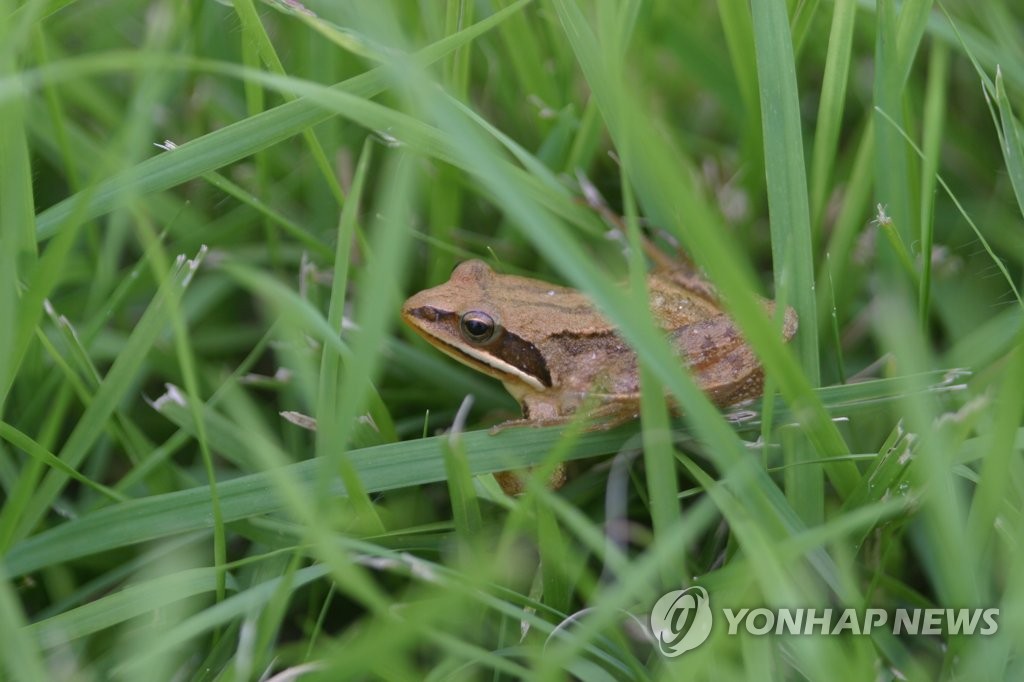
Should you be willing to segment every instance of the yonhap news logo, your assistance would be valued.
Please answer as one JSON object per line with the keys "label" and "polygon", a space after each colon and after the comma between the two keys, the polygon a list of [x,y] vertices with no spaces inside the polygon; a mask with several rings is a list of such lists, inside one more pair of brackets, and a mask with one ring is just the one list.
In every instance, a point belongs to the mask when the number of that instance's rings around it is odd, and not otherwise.
{"label": "yonhap news logo", "polygon": [[[861,610],[850,608],[759,608],[721,609],[729,636],[744,634],[756,636],[770,635],[870,635],[872,631],[883,630],[896,636],[993,635],[999,630],[999,608],[943,608],[887,609],[869,608]],[[660,652],[667,657],[676,657],[699,646],[709,637],[715,617],[711,608],[709,593],[702,587],[692,587],[667,593],[654,604],[650,616],[650,627]]]}
{"label": "yonhap news logo", "polygon": [[657,641],[660,652],[667,657],[676,657],[702,644],[710,634],[713,619],[707,591],[703,587],[695,586],[684,590],[676,590],[663,595],[655,604],[650,615],[651,629]]}

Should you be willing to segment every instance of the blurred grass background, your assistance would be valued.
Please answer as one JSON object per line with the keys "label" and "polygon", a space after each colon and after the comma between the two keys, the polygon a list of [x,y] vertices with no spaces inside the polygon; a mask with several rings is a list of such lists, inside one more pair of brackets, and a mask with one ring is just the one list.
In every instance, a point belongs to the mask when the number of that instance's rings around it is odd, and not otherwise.
{"label": "blurred grass background", "polygon": [[[0,632],[0,665],[8,679],[266,679],[281,672],[307,679],[1020,679],[1024,633],[1022,306],[1024,186],[1024,12],[1015,1],[861,1],[448,0],[359,3],[0,0]],[[497,383],[449,361],[396,323],[404,296],[445,280],[456,262],[475,255],[502,270],[583,288],[620,327],[644,360],[642,420],[608,433],[569,428],[485,430],[519,411]],[[716,286],[767,369],[767,398],[726,418],[697,390],[624,280],[638,281],[637,227],[691,256]],[[707,643],[679,659],[662,659],[638,627],[662,592],[696,583],[709,590],[713,607],[1001,608],[997,635],[729,637],[720,622]],[[503,497],[489,472],[573,459],[571,482],[556,494],[537,484],[522,498]],[[800,333],[787,348],[754,294],[781,300],[800,312]],[[628,226],[624,234],[583,198],[595,189]],[[466,394],[474,396],[461,438],[444,436]],[[281,417],[283,411],[317,418],[315,434]],[[668,428],[664,391],[684,412]]]}

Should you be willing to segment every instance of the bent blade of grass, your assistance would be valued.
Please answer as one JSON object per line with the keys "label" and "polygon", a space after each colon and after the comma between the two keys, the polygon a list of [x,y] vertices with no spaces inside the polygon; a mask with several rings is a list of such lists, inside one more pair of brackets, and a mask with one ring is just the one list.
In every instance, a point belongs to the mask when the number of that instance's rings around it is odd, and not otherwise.
{"label": "bent blade of grass", "polygon": [[[330,118],[333,112],[323,109],[316,102],[300,99],[230,125],[184,144],[172,153],[158,155],[98,184],[93,188],[80,217],[85,220],[102,215],[118,207],[118,201],[127,196],[138,196],[170,188],[255,153]],[[420,65],[427,66],[492,29],[527,5],[532,0],[519,0],[454,35],[447,37],[417,52],[413,57]],[[76,197],[72,196],[37,215],[36,228],[39,239],[46,239],[61,229],[74,211]],[[385,71],[379,68],[344,81],[334,87],[362,98],[373,97],[386,89]],[[136,53],[131,53],[131,60],[137,59]]]}
{"label": "bent blade of grass", "polygon": [[[976,52],[960,29],[947,14],[951,27],[962,50],[966,53],[981,81],[987,104],[990,110],[1000,145],[1019,209],[1024,217],[1024,141],[1021,136],[1021,127],[1013,113],[1005,88],[1002,69],[997,63],[995,82],[990,78],[982,66]],[[1007,279],[1016,294],[1016,289],[1003,264],[995,255],[976,227],[940,176],[938,180],[977,235],[985,248]],[[994,98],[999,116],[991,104]]]}
{"label": "bent blade of grass", "polygon": [[[514,167],[509,169],[532,187],[530,194],[555,213],[589,235],[596,237],[605,235],[607,227],[592,210],[581,205],[552,171],[539,159],[468,106],[445,94],[446,102],[474,122],[506,148],[521,165],[526,172]],[[584,138],[599,135],[599,121],[595,113],[589,130],[581,130],[577,141],[582,147],[597,143],[596,139],[588,141]],[[586,166],[579,163],[572,163],[574,154],[583,150],[575,150],[570,153],[568,172],[574,174]],[[496,161],[505,164],[504,158]],[[451,136],[453,143],[457,139]]]}
{"label": "bent blade of grass", "polygon": [[449,96],[449,103],[463,113],[502,144],[531,175],[556,191],[568,196],[568,192],[552,171],[515,140],[511,138],[470,107],[454,98]]}
{"label": "bent blade of grass", "polygon": [[[928,16],[927,32],[931,35],[942,40],[952,47],[960,46],[971,59],[987,68],[994,69],[1001,64],[1009,67],[1005,77],[1017,88],[1024,88],[1024,61],[1012,50],[993,43],[991,36],[978,29],[955,23],[944,3],[939,3],[942,13],[934,12]],[[860,0],[862,7],[874,9],[874,0]]]}

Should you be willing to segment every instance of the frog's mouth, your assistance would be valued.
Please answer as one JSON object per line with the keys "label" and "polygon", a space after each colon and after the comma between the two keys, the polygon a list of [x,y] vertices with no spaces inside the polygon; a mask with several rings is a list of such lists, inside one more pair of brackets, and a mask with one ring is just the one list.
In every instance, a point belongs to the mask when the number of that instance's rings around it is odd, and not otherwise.
{"label": "frog's mouth", "polygon": [[481,372],[507,383],[519,382],[541,392],[552,385],[549,371],[543,357],[534,345],[504,329],[485,345],[477,347],[468,343],[456,345],[447,339],[461,339],[458,314],[439,310],[430,306],[403,308],[402,315],[404,320],[419,334],[437,348],[454,359]]}

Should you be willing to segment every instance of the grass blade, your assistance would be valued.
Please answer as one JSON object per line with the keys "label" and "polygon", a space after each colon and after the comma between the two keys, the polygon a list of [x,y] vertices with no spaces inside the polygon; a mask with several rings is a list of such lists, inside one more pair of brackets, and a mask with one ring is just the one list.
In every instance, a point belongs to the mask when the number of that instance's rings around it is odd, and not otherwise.
{"label": "grass blade", "polygon": [[[137,373],[150,349],[160,333],[165,329],[167,298],[181,296],[202,260],[201,254],[191,261],[180,257],[174,270],[164,283],[155,299],[139,321],[124,350],[111,367],[93,400],[60,451],[59,456],[70,468],[76,469],[88,455],[92,445],[102,432],[108,418],[133,384]],[[68,476],[61,472],[51,470],[39,485],[32,499],[18,518],[12,516],[13,510],[6,507],[0,513],[0,547],[10,547],[11,541],[25,537],[43,517],[68,480]]]}
{"label": "grass blade", "polygon": [[[769,210],[776,296],[781,304],[791,304],[798,313],[801,326],[794,341],[804,375],[813,387],[820,384],[816,287],[813,260],[813,248],[794,57],[785,2],[781,0],[752,3],[762,116]],[[787,478],[787,491],[807,524],[820,523],[824,516],[824,481],[818,466],[797,466]],[[815,459],[813,449],[802,439],[793,451],[798,462]]]}
{"label": "grass blade", "polygon": [[837,0],[834,5],[817,119],[813,146],[810,179],[811,216],[820,244],[821,222],[826,196],[826,190],[830,183],[843,116],[856,18],[856,0]]}
{"label": "grass blade", "polygon": [[[316,103],[301,99],[238,122],[181,145],[173,154],[161,155],[145,160],[135,167],[97,185],[86,200],[80,218],[87,220],[104,214],[116,208],[119,197],[143,195],[167,189],[255,153],[327,119],[331,114]],[[447,37],[418,53],[415,58],[423,65],[433,63],[500,24],[503,20],[522,9],[530,0],[518,1],[452,36]],[[39,214],[36,224],[39,239],[46,239],[56,233],[73,214],[76,200],[73,196]],[[383,69],[376,69],[336,85],[339,90],[364,98],[375,96],[387,88]]]}
{"label": "grass blade", "polygon": [[932,254],[934,238],[934,199],[938,169],[940,145],[944,128],[944,103],[947,98],[948,51],[942,44],[934,44],[931,51],[925,105],[923,143],[924,154],[921,179],[920,236],[921,273],[920,277],[918,303],[922,328],[926,328],[930,315],[930,306],[932,267]]}

